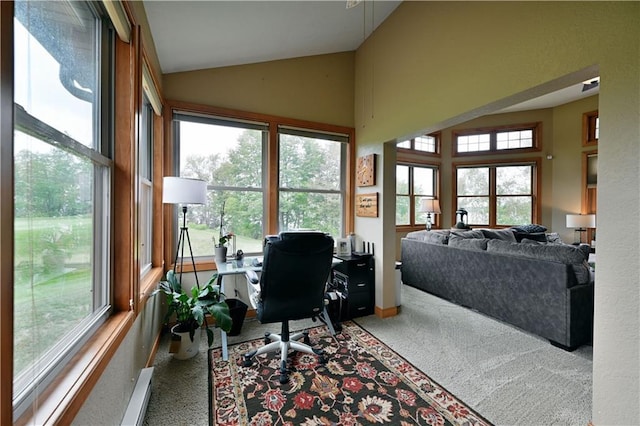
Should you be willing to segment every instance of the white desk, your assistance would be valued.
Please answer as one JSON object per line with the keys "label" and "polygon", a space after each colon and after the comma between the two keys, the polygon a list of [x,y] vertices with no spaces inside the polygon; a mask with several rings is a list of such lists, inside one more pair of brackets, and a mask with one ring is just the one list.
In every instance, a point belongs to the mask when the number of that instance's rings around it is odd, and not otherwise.
{"label": "white desk", "polygon": [[[216,263],[218,276],[218,284],[222,293],[224,293],[224,284],[223,277],[227,275],[244,274],[248,271],[260,272],[262,270],[262,266],[253,266],[252,262],[255,257],[248,257],[243,259],[242,266],[238,266],[238,261],[234,260],[231,260],[223,264]],[[221,337],[222,357],[224,361],[228,360],[227,337],[227,333],[221,329]],[[257,258],[261,261],[263,259]]]}

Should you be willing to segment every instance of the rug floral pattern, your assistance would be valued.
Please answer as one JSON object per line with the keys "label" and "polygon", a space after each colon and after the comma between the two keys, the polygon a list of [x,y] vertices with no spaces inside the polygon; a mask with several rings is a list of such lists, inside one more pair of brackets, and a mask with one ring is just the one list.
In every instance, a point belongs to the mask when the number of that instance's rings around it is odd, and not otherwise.
{"label": "rug floral pattern", "polygon": [[264,343],[263,338],[229,346],[229,361],[222,361],[220,348],[211,350],[209,358],[211,372],[210,381],[211,410],[210,423],[216,425],[355,425],[378,424],[405,425],[489,425],[487,421],[467,407],[455,397],[354,322],[345,322],[341,333],[333,338],[324,326],[309,329],[312,345],[323,348],[329,360],[325,365],[319,364],[316,356],[295,352],[289,354],[290,382],[281,386],[279,382],[279,354],[271,353],[256,357],[251,367],[242,367],[242,355]]}

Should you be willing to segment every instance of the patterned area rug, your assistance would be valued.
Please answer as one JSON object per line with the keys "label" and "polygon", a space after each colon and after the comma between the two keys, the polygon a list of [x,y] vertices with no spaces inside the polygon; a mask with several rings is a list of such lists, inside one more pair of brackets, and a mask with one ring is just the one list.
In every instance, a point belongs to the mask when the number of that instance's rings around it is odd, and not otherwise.
{"label": "patterned area rug", "polygon": [[229,346],[229,362],[222,361],[221,348],[209,350],[210,379],[209,384],[210,408],[210,425],[344,425],[377,424],[408,425],[489,425],[490,423],[354,322],[344,322],[342,333],[333,338],[324,325],[308,329],[313,346],[323,348],[328,358],[327,365],[317,363],[317,357],[297,352],[289,353],[289,364],[291,371],[289,383],[283,385],[279,384],[279,354],[271,353],[256,357],[251,367],[242,367],[243,354],[264,344],[264,338]]}

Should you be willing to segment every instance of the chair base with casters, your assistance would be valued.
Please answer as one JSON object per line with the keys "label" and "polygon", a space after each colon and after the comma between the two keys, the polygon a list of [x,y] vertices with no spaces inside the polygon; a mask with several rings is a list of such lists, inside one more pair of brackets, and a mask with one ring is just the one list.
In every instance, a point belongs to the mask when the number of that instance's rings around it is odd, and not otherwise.
{"label": "chair base with casters", "polygon": [[[243,365],[247,367],[251,366],[255,356],[271,352],[280,352],[280,383],[283,384],[287,383],[289,378],[289,372],[287,366],[287,361],[290,349],[296,351],[318,356],[318,360],[321,364],[325,364],[327,360],[322,349],[317,349],[310,346],[308,331],[300,332],[290,335],[289,330],[289,325],[286,321],[282,323],[282,329],[280,335],[273,333],[265,333],[265,345],[244,355],[244,361]],[[302,338],[304,343],[297,341]]]}

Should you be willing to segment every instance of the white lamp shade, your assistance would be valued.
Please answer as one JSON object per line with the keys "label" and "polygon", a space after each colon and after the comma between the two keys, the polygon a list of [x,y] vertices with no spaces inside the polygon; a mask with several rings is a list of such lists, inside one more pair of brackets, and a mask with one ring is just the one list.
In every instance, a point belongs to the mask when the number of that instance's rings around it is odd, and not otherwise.
{"label": "white lamp shade", "polygon": [[175,177],[169,177],[163,177],[163,203],[172,204],[204,204],[206,201],[206,189],[207,185],[205,181],[198,179]]}
{"label": "white lamp shade", "polygon": [[420,212],[427,213],[441,214],[441,208],[440,210],[439,200],[435,199],[426,198],[422,198],[420,202]]}
{"label": "white lamp shade", "polygon": [[566,228],[575,228],[579,229],[594,228],[596,227],[596,214],[566,214]]}

